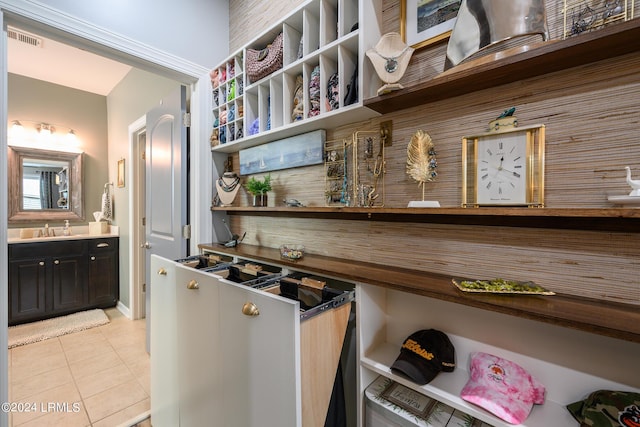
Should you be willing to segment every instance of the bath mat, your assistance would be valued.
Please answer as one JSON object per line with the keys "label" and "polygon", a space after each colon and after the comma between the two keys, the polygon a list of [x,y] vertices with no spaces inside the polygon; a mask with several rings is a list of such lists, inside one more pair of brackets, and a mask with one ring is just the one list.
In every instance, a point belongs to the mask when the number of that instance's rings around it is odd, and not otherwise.
{"label": "bath mat", "polygon": [[109,319],[102,309],[95,309],[74,313],[69,315],[8,327],[8,348],[11,348],[23,345],[37,342],[67,334],[80,331],[109,323]]}

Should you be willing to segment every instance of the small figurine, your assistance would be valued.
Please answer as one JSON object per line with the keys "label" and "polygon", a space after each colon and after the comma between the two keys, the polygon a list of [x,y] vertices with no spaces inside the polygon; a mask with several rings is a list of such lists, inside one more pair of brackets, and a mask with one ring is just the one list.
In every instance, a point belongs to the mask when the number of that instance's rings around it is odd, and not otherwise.
{"label": "small figurine", "polygon": [[631,179],[631,172],[630,167],[626,166],[625,167],[627,173],[626,180],[626,181],[628,185],[630,185],[633,190],[629,193],[629,196],[636,197],[640,197],[640,180],[635,180]]}
{"label": "small figurine", "polygon": [[511,107],[503,112],[502,114],[497,117],[497,119],[513,116],[514,112],[515,114],[516,107]]}
{"label": "small figurine", "polygon": [[304,207],[304,205],[302,203],[295,199],[284,199],[283,201],[287,207]]}

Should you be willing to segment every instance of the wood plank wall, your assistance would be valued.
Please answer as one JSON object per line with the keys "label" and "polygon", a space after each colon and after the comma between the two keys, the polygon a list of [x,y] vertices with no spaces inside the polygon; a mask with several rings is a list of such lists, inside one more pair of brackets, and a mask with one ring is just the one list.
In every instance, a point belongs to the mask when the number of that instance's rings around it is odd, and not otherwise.
{"label": "wood plank wall", "polygon": [[[546,180],[545,200],[548,207],[611,208],[606,196],[628,194],[624,166],[629,166],[640,179],[640,54],[634,53],[620,58],[526,80],[378,117],[369,121],[327,130],[327,139],[347,137],[357,130],[375,130],[381,120],[393,120],[393,145],[386,150],[385,207],[402,207],[421,197],[420,189],[405,173],[406,147],[411,136],[418,128],[428,132],[436,143],[439,179],[427,187],[427,199],[440,201],[442,206],[458,206],[461,199],[460,157],[462,136],[476,133],[486,128],[488,122],[508,107],[515,106],[520,125],[545,124],[547,133]],[[232,216],[231,223],[234,232],[248,232],[244,242],[272,247],[285,243],[303,243],[309,252],[364,261],[396,264],[403,267],[481,278],[501,277],[519,280],[532,280],[555,291],[640,305],[640,239],[637,234],[627,233],[394,223]],[[230,5],[230,51],[236,51],[303,1],[232,1]],[[270,195],[270,205],[280,205],[283,198],[296,198],[308,206],[323,206],[324,179],[322,165],[273,172],[274,190]],[[446,43],[416,51],[402,83],[408,84],[437,75],[442,68]],[[552,39],[562,35],[562,0],[547,0],[547,12]],[[383,0],[383,32],[399,31],[399,1]],[[242,191],[236,203],[243,206],[251,205],[248,195]]]}

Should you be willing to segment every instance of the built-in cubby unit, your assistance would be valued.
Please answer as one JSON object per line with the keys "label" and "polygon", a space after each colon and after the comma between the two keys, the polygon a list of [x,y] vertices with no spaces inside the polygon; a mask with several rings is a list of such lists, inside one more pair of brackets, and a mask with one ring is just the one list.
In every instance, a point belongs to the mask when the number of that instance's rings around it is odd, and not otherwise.
{"label": "built-in cubby unit", "polygon": [[[542,341],[550,348],[560,348],[563,335],[553,328],[538,328],[529,321],[520,318],[506,323],[504,316],[493,313],[484,313],[470,307],[462,308],[453,303],[441,301],[409,293],[363,284],[356,288],[359,338],[360,387],[363,391],[377,376],[381,375],[496,427],[506,427],[512,425],[481,408],[464,400],[459,395],[469,379],[469,362],[473,352],[485,352],[519,364],[546,388],[544,404],[534,405],[532,411],[522,425],[534,427],[565,426],[569,427],[578,425],[565,406],[583,399],[595,390],[617,390],[638,392],[637,388],[579,371],[567,365],[565,359],[570,351],[576,352],[573,357],[579,357],[580,349],[576,347],[564,350],[565,354],[550,355],[535,354],[524,344]],[[427,385],[418,385],[390,368],[399,354],[403,341],[415,331],[431,327],[447,334],[455,349],[456,366],[453,372],[441,372]],[[468,337],[486,335],[496,336],[490,341],[509,343],[502,347]],[[478,325],[471,325],[474,318]]]}
{"label": "built-in cubby unit", "polygon": [[242,137],[244,133],[244,115],[245,111],[244,104],[244,90],[245,80],[243,56],[243,52],[238,52],[216,68],[211,73],[212,85],[213,125],[214,137],[220,141],[228,142],[232,142]]}
{"label": "built-in cubby unit", "polygon": [[[230,153],[271,141],[327,127],[334,127],[374,117],[379,114],[363,106],[364,100],[375,95],[377,77],[363,52],[378,41],[381,32],[374,15],[380,6],[376,0],[309,0],[227,59],[212,71],[212,112],[213,118],[212,151]],[[247,72],[247,51],[266,49],[281,34],[282,36],[282,67],[257,81],[252,81]],[[298,114],[293,114],[299,76],[302,82],[302,107]],[[335,82],[333,92],[337,102],[329,103],[328,82]]]}

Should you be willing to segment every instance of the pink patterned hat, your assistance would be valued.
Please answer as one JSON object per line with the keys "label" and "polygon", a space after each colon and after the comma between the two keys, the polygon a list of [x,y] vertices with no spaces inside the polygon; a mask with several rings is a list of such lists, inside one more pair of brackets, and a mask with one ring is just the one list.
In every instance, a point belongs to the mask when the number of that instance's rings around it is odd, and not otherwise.
{"label": "pink patterned hat", "polygon": [[534,404],[543,404],[545,397],[545,387],[520,366],[512,362],[490,354],[479,352],[471,353],[470,379],[461,391],[461,397],[465,400],[484,408],[498,417],[512,424],[521,424],[528,416]]}

